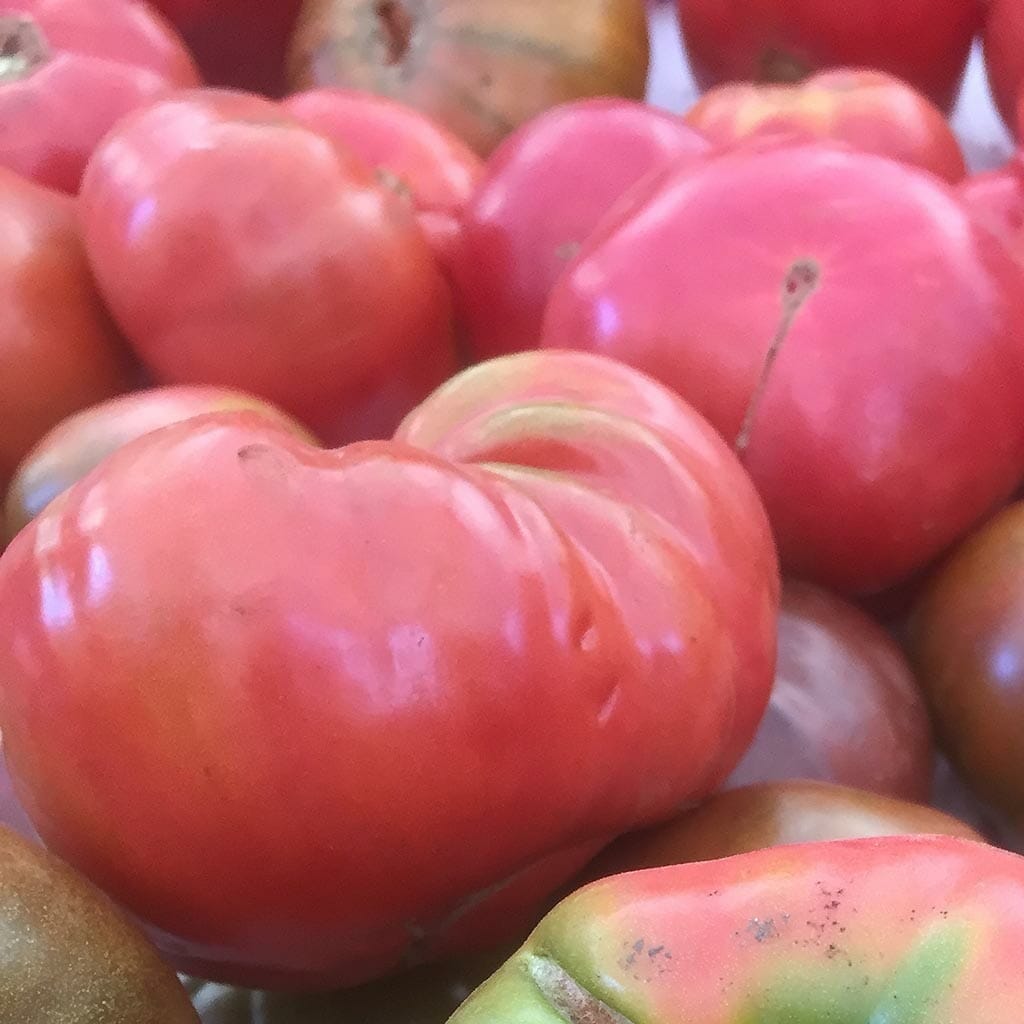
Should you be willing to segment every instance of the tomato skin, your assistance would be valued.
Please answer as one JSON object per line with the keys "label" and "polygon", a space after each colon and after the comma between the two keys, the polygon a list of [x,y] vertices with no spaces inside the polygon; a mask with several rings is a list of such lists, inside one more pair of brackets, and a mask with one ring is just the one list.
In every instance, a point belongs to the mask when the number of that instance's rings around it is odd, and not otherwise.
{"label": "tomato skin", "polygon": [[683,166],[709,156],[712,148],[701,135],[681,124],[676,117],[628,100],[597,99],[564,104],[536,117],[506,139],[488,161],[487,172],[466,211],[454,277],[457,306],[467,331],[470,354],[476,361],[536,347],[539,341],[544,309],[554,283],[609,209],[637,182],[670,162]]}
{"label": "tomato skin", "polygon": [[246,394],[225,389],[181,386],[148,389],[117,397],[74,414],[61,422],[36,445],[19,467],[9,488],[4,508],[6,539],[10,539],[54,499],[94,469],[108,456],[131,441],[160,428],[200,415],[222,411],[249,410],[262,414],[312,441],[303,428],[267,403]]}
{"label": "tomato skin", "polygon": [[1019,830],[1024,824],[1024,790],[1020,767],[1020,752],[1024,743],[1024,675],[1021,671],[1024,643],[1021,620],[1024,598],[1021,581],[1024,504],[1018,502],[1008,507],[962,544],[936,574],[913,611],[908,630],[908,644],[942,744],[972,790],[1010,818]]}
{"label": "tomato skin", "polygon": [[795,82],[819,70],[837,67],[875,68],[906,80],[944,110],[952,108],[960,86],[973,39],[981,26],[983,9],[979,0],[947,0],[939,6],[928,0],[909,0],[896,6],[885,0],[862,0],[841,6],[820,4],[817,0],[747,0],[725,3],[720,0],[676,0],[689,60],[702,90],[726,81]]}
{"label": "tomato skin", "polygon": [[283,106],[297,120],[352,150],[361,160],[378,171],[386,183],[409,196],[420,225],[442,265],[449,268],[459,237],[464,209],[484,171],[483,161],[459,138],[414,109],[381,96],[340,89],[317,89],[287,97]]}
{"label": "tomato skin", "polygon": [[966,823],[928,806],[821,781],[797,780],[752,785],[717,793],[698,807],[685,812],[668,823],[622,837],[601,854],[584,874],[590,880],[630,871],[729,857],[777,846],[908,834],[947,835],[981,842],[984,838]]}
{"label": "tomato skin", "polygon": [[846,142],[856,149],[872,152],[924,168],[955,184],[966,176],[964,158],[956,138],[943,113],[914,89],[892,76],[870,70],[842,69],[820,73],[797,85],[724,84],[709,91],[686,113],[683,119],[718,146],[727,147],[757,134],[788,133],[806,139],[832,139]]}
{"label": "tomato skin", "polygon": [[137,930],[107,898],[57,858],[4,828],[0,828],[0,924],[4,938],[4,955],[0,963],[0,1023],[5,1024],[45,1024],[57,1020],[65,1024],[152,1024],[199,1024],[182,986]]}
{"label": "tomato skin", "polygon": [[51,188],[76,193],[88,158],[107,131],[124,115],[174,90],[199,84],[196,68],[181,39],[143,4],[133,0],[5,0],[0,16],[0,36],[13,32],[19,18],[42,34],[43,61],[26,75],[0,75],[0,164]]}
{"label": "tomato skin", "polygon": [[103,309],[88,268],[71,200],[0,168],[0,235],[6,242],[0,248],[0,428],[0,493],[26,453],[54,424],[75,411],[127,389],[130,383],[129,361],[114,328]]}
{"label": "tomato skin", "polygon": [[206,80],[212,85],[252,91],[274,97],[282,95],[285,90],[284,73],[287,43],[301,6],[301,0],[260,0],[259,4],[247,0],[151,0],[152,5],[166,16],[182,33]]}
{"label": "tomato skin", "polygon": [[778,656],[775,681],[768,708],[757,736],[728,782],[732,786],[790,779],[807,779],[833,782],[892,797],[926,802],[930,794],[933,764],[933,750],[927,707],[903,653],[887,632],[854,606],[820,588],[792,580],[785,583],[780,610]]}
{"label": "tomato skin", "polygon": [[452,372],[455,364],[448,287],[411,214],[394,195],[378,187],[370,170],[352,155],[291,119],[276,103],[243,94],[211,91],[181,94],[123,121],[98,150],[88,168],[80,200],[88,255],[109,308],[159,383],[206,384],[242,389],[280,405],[331,443],[388,435],[411,408]]}
{"label": "tomato skin", "polygon": [[[217,414],[168,427],[121,448],[20,532],[0,561],[0,604],[12,641],[0,651],[1,709],[9,760],[27,809],[46,841],[152,926],[164,949],[188,972],[263,987],[329,987],[366,981],[411,961],[491,946],[529,923],[536,907],[620,831],[668,817],[681,802],[709,793],[739,758],[740,732],[754,729],[771,685],[777,568],[764,512],[732,454],[684,403],[621,365],[576,354],[531,353],[529,361],[490,365],[490,380],[469,396],[455,383],[403,427],[403,439],[322,452],[253,413]],[[671,518],[660,513],[669,482],[629,496],[616,463],[545,473],[542,459],[461,465],[419,446],[436,430],[486,417],[505,378],[563,380],[585,426],[611,419],[610,438],[624,432],[618,402],[661,409],[660,421],[648,421],[651,465],[660,457],[689,501]],[[538,449],[544,420],[524,402],[528,438]],[[751,631],[769,637],[752,662]],[[589,370],[596,380],[593,396],[577,393]],[[593,451],[600,456],[605,439],[592,429]],[[381,756],[382,730],[396,756]]]}
{"label": "tomato skin", "polygon": [[983,844],[953,837],[897,836],[780,847],[725,859],[632,872],[597,881],[572,894],[550,913],[516,955],[457,1011],[450,1024],[554,1024],[561,1020],[631,1019],[651,1024],[749,1024],[759,1022],[941,1021],[962,1024],[1013,1024],[1019,1017],[1024,981],[1018,966],[1024,935],[1024,859]]}
{"label": "tomato skin", "polygon": [[974,175],[963,182],[960,188],[960,194],[964,201],[971,209],[976,219],[997,234],[1014,256],[1024,262],[1024,164],[1018,155],[1003,167],[986,173]]}
{"label": "tomato skin", "polygon": [[294,91],[325,86],[341,86],[385,95],[413,106],[446,127],[483,156],[488,156],[516,128],[557,104],[589,97],[620,96],[642,101],[646,89],[650,51],[647,14],[642,0],[549,0],[540,6],[533,0],[449,0],[381,2],[377,0],[305,0],[289,47],[288,78]]}
{"label": "tomato skin", "polygon": [[1021,42],[1024,38],[1024,12],[1015,0],[991,0],[987,8],[983,36],[986,73],[993,97],[1008,129],[1019,138],[1021,134],[1020,107],[1021,87],[1024,82],[1024,59],[1022,55]]}
{"label": "tomato skin", "polygon": [[[545,314],[543,346],[597,351],[639,367],[686,397],[741,451],[771,516],[784,566],[792,574],[856,596],[876,592],[907,580],[1013,493],[1024,465],[1022,300],[1020,267],[947,185],[917,169],[824,143],[772,145],[728,155],[665,179],[560,278]],[[901,239],[898,262],[893,259],[893,238]]]}

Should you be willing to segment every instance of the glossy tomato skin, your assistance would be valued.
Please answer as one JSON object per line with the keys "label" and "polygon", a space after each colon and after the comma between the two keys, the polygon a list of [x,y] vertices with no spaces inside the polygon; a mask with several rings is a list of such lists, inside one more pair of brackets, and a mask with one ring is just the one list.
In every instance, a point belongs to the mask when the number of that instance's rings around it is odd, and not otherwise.
{"label": "glossy tomato skin", "polygon": [[756,784],[715,794],[699,806],[665,824],[620,838],[601,854],[584,874],[588,880],[636,870],[731,857],[777,846],[908,834],[947,835],[981,842],[984,838],[966,823],[931,807],[836,784],[806,780]]}
{"label": "glossy tomato skin", "polygon": [[[708,794],[732,767],[756,725],[770,689],[778,571],[764,512],[735,458],[693,411],[657,385],[614,362],[573,354],[531,353],[528,360],[492,364],[435,396],[402,427],[402,439],[320,451],[253,413],[218,414],[165,428],[122,448],[23,529],[0,561],[0,605],[12,639],[0,653],[5,743],[26,807],[46,840],[153,927],[164,949],[189,973],[266,987],[329,987],[366,981],[412,962],[492,946],[534,922],[537,907],[617,833],[667,817],[682,803]],[[565,381],[550,397],[557,411],[580,410],[575,448],[524,398],[518,448],[499,464],[475,432],[502,403],[505,380],[512,387]],[[609,442],[633,436],[627,465]],[[463,432],[464,462],[445,457]],[[157,524],[150,530],[124,530],[125,522]],[[126,766],[110,786],[111,764]],[[44,674],[49,699],[36,700]],[[641,455],[652,472],[632,470]]]}
{"label": "glossy tomato skin", "polygon": [[183,987],[135,927],[129,923],[109,899],[51,854],[0,826],[0,918],[4,954],[0,964],[0,1024],[98,1024],[198,1024]]}
{"label": "glossy tomato skin", "polygon": [[198,73],[182,40],[144,4],[128,0],[6,0],[0,13],[0,35],[7,51],[21,54],[21,60],[8,59],[0,73],[0,164],[45,185],[71,193],[77,192],[85,163],[103,136],[122,116],[178,88],[197,86]]}
{"label": "glossy tomato skin", "polygon": [[794,82],[821,70],[838,67],[872,67],[904,79],[945,110],[952,108],[962,79],[972,41],[981,26],[983,8],[979,0],[946,0],[939,6],[928,0],[909,0],[896,6],[884,0],[863,0],[841,5],[824,5],[815,0],[745,0],[741,3],[718,0],[676,0],[689,59],[698,82],[703,89],[728,81]]}
{"label": "glossy tomato skin", "polygon": [[449,289],[410,211],[354,156],[290,118],[276,103],[238,93],[198,91],[159,103],[123,122],[101,145],[88,169],[81,197],[84,232],[90,261],[111,312],[159,383],[203,384],[240,388],[282,406],[331,443],[388,435],[407,412],[454,369]]}
{"label": "glossy tomato skin", "polygon": [[450,267],[459,238],[464,210],[485,170],[483,160],[455,135],[411,107],[373,94],[337,89],[317,89],[287,97],[283,105],[294,118],[351,150],[376,171],[383,182],[411,202],[419,224],[443,267]]}
{"label": "glossy tomato skin", "polygon": [[833,139],[850,144],[853,148],[882,155],[927,169],[954,184],[962,180],[966,173],[964,158],[954,133],[941,110],[904,82],[887,74],[869,70],[841,69],[819,73],[797,85],[724,84],[709,91],[686,113],[684,120],[720,147],[735,145],[753,135],[784,133],[807,139]]}
{"label": "glossy tomato skin", "polygon": [[970,208],[978,221],[996,233],[1017,259],[1024,262],[1024,165],[1019,154],[1002,168],[972,176],[963,182],[960,188],[960,195]]}
{"label": "glossy tomato skin", "polygon": [[1024,505],[1018,502],[1007,508],[954,552],[930,585],[912,614],[909,630],[909,646],[945,749],[975,792],[1021,826],[1024,822],[1024,788],[1021,770],[1021,752],[1024,747],[1024,636],[1021,624],[1024,600],[1021,578],[1024,529]]}
{"label": "glossy tomato skin", "polygon": [[986,73],[993,97],[1005,123],[1011,132],[1021,137],[1020,111],[1021,87],[1024,82],[1024,53],[1021,48],[1024,37],[1024,11],[1016,0],[991,0],[987,8],[983,36]]}
{"label": "glossy tomato skin", "polygon": [[741,452],[771,515],[783,561],[790,573],[851,594],[871,594],[905,581],[1012,494],[1024,466],[1024,424],[1017,411],[1024,396],[1022,284],[1019,266],[990,232],[976,223],[954,190],[919,169],[827,144],[781,144],[773,142],[665,178],[571,267],[555,287],[546,313],[543,346],[599,351],[642,369],[688,398]]}
{"label": "glossy tomato skin", "polygon": [[303,436],[310,437],[300,425],[267,403],[244,393],[217,388],[172,386],[144,390],[114,398],[72,415],[53,428],[32,450],[19,467],[8,489],[4,511],[5,539],[9,540],[58,496],[94,469],[108,456],[131,441],[160,428],[197,416],[224,411],[249,410],[263,415]]}
{"label": "glossy tomato skin", "polygon": [[457,305],[467,331],[471,357],[480,360],[538,346],[544,308],[555,281],[611,207],[636,183],[672,161],[681,166],[709,157],[712,148],[701,135],[681,124],[676,117],[632,101],[598,99],[561,105],[527,123],[505,141],[489,159],[486,173],[466,211],[454,278]]}
{"label": "glossy tomato skin", "polygon": [[726,859],[622,874],[592,883],[567,898],[547,916],[520,951],[451,1017],[452,1024],[554,1024],[558,1021],[624,1019],[654,1024],[748,1024],[752,1022],[927,1020],[968,1024],[1013,1024],[1019,1017],[1024,981],[1017,965],[1024,938],[1024,859],[983,844],[953,837],[897,836],[781,847]]}
{"label": "glossy tomato skin", "polygon": [[246,0],[151,0],[153,6],[160,11],[180,30],[202,71],[204,79],[212,85],[252,91],[274,97],[282,95],[285,90],[284,73],[287,42],[301,6],[301,0],[260,0],[259,4]]}
{"label": "glossy tomato skin", "polygon": [[818,587],[787,580],[780,609],[777,669],[771,699],[755,740],[728,782],[732,786],[790,779],[821,780],[907,800],[927,801],[931,787],[933,752],[927,706],[903,653],[886,631],[856,607]]}
{"label": "glossy tomato skin", "polygon": [[72,412],[126,390],[131,380],[125,350],[101,305],[84,253],[71,199],[32,183],[8,171],[0,169],[0,235],[5,241],[0,248],[0,339],[0,491],[5,490],[10,477],[29,449],[54,425]]}

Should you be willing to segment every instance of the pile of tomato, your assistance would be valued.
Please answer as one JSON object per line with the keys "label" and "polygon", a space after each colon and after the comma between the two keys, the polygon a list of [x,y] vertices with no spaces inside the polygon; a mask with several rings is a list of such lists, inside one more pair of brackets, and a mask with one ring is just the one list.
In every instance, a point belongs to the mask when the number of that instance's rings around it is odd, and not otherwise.
{"label": "pile of tomato", "polygon": [[[0,1024],[572,1024],[1017,1023],[1024,987],[1024,164],[1019,154],[980,170],[949,122],[973,47],[1009,135],[1024,128],[1024,0],[866,0],[842,5],[794,0],[675,0],[593,0],[0,0],[0,802]],[[647,103],[654,23],[680,33],[700,99],[672,113]]]}

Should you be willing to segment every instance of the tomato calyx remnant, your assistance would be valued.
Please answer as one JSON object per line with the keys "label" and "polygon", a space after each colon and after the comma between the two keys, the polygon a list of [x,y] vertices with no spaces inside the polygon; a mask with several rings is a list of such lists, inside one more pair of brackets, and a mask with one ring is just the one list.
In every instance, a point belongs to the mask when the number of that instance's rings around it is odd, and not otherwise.
{"label": "tomato calyx remnant", "polygon": [[21,14],[5,14],[0,17],[0,85],[10,82],[18,82],[27,78],[50,60],[50,46],[35,19]]}
{"label": "tomato calyx remnant", "polygon": [[532,980],[546,1001],[570,1024],[633,1024],[630,1020],[586,990],[558,963],[549,957],[533,955],[529,957],[527,969]]}
{"label": "tomato calyx remnant", "polygon": [[51,54],[49,45],[38,23],[32,18],[21,15],[0,16],[0,85],[25,79],[50,60]]}
{"label": "tomato calyx remnant", "polygon": [[792,264],[787,273],[783,283],[781,296],[782,314],[777,330],[766,352],[760,375],[746,410],[734,447],[738,455],[742,455],[749,447],[758,410],[763,398],[773,368],[798,314],[806,302],[817,288],[820,281],[821,271],[819,264],[811,259],[801,259]]}
{"label": "tomato calyx remnant", "polygon": [[376,5],[375,12],[385,47],[387,65],[394,66],[401,64],[409,52],[414,28],[414,21],[404,0],[380,0]]}

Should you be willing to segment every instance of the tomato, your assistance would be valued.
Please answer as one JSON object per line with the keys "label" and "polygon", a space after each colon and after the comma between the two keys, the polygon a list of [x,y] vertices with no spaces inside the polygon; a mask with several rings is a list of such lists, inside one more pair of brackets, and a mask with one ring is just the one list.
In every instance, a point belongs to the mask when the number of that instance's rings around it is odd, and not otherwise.
{"label": "tomato", "polygon": [[123,447],[29,523],[0,558],[0,610],[9,642],[0,646],[0,712],[11,769],[30,815],[46,842],[151,926],[165,951],[188,973],[263,987],[321,987],[358,983],[414,963],[494,945],[532,923],[538,906],[616,834],[669,817],[681,803],[706,795],[729,773],[755,730],[771,686],[779,578],[766,516],[739,462],[696,413],[656,383],[615,362],[573,353],[533,353],[477,367],[437,392],[404,424],[397,439],[320,451],[264,417],[226,412],[171,425]]}
{"label": "tomato", "polygon": [[685,121],[719,146],[734,145],[755,134],[784,133],[807,139],[819,138],[843,141],[857,149],[876,153],[919,166],[955,183],[964,179],[966,172],[964,158],[956,138],[943,113],[928,100],[900,80],[880,72],[844,69],[822,72],[797,85],[726,84],[710,90],[685,114]]}
{"label": "tomato", "polygon": [[909,630],[909,646],[932,710],[939,735],[951,758],[975,792],[1024,828],[1024,779],[1021,772],[1021,751],[1024,747],[1024,630],[1021,625],[1024,600],[1021,571],[1024,566],[1024,503],[1017,503],[1006,509],[960,547],[937,574],[912,614]]}
{"label": "tomato", "polygon": [[975,175],[967,179],[960,188],[960,195],[970,208],[977,220],[996,233],[1018,260],[1024,261],[1024,163],[1019,155],[1002,167],[989,172]]}
{"label": "tomato", "polygon": [[196,1024],[196,1017],[178,980],[133,926],[128,923],[109,900],[53,856],[0,827],[0,916],[4,953],[0,963],[0,1023],[5,1024],[107,1024]]}
{"label": "tomato", "polygon": [[73,203],[68,198],[0,169],[0,257],[0,430],[0,493],[24,455],[53,425],[74,411],[126,389],[130,382],[128,360],[96,294],[81,243]]}
{"label": "tomato", "polygon": [[907,0],[895,5],[886,0],[859,0],[841,5],[823,4],[818,0],[745,0],[741,3],[718,0],[676,0],[691,67],[702,89],[727,81],[788,82],[800,81],[816,71],[834,67],[876,68],[905,80],[946,111],[952,107],[960,87],[972,42],[981,25],[983,9],[980,0]]}
{"label": "tomato", "polygon": [[306,434],[299,425],[268,404],[243,393],[223,389],[196,387],[167,387],[150,389],[115,398],[77,413],[60,423],[39,442],[20,466],[9,487],[5,505],[5,539],[10,539],[67,488],[88,474],[108,456],[131,441],[147,433],[201,414],[231,410],[249,410],[268,417],[300,434]]}
{"label": "tomato", "polygon": [[589,880],[629,871],[723,858],[783,845],[912,834],[949,835],[983,842],[982,836],[964,822],[927,806],[830,783],[804,780],[759,784],[722,792],[665,824],[620,838],[601,854],[585,873]]}
{"label": "tomato", "polygon": [[291,44],[288,79],[295,91],[322,86],[339,86],[377,93],[405,102],[442,124],[484,156],[520,125],[559,103],[595,96],[620,96],[641,101],[645,95],[649,55],[648,32],[644,0],[482,0],[433,0],[306,0]]}
{"label": "tomato", "polygon": [[487,172],[465,214],[462,239],[454,274],[457,305],[469,335],[468,342],[473,358],[482,359],[538,346],[545,304],[555,281],[607,212],[628,189],[650,173],[673,161],[681,166],[708,156],[712,150],[704,138],[673,116],[631,101],[600,99],[561,105],[525,124],[499,147],[488,162]]}
{"label": "tomato", "polygon": [[889,634],[856,607],[819,588],[787,580],[780,609],[777,669],[771,700],[754,742],[729,780],[731,785],[800,778],[834,782],[888,796],[925,801],[929,796],[934,765],[928,710],[905,657]]}
{"label": "tomato", "polygon": [[88,169],[81,196],[84,233],[90,260],[111,312],[159,383],[208,384],[242,389],[280,405],[332,443],[389,434],[408,411],[451,372],[455,364],[448,288],[410,211],[353,156],[290,118],[277,104],[242,94],[212,91],[181,94],[124,120],[98,149]]}
{"label": "tomato", "polygon": [[739,451],[769,510],[784,563],[791,574],[855,595],[874,593],[907,580],[1011,495],[1024,470],[1024,336],[1024,283],[1019,266],[948,186],[917,168],[827,144],[773,144],[716,158],[663,179],[569,268],[554,289],[546,313],[542,345],[595,351],[621,359],[663,381],[695,405]]}
{"label": "tomato", "polygon": [[725,859],[623,874],[595,882],[573,894],[548,915],[516,955],[460,1007],[450,1024],[553,1024],[564,1021],[641,1021],[647,1024],[786,1024],[889,1022],[904,1024],[1014,1024],[1019,1018],[1024,985],[1018,957],[1024,945],[1024,859],[986,845],[951,837],[903,836],[786,846]]}
{"label": "tomato", "polygon": [[319,89],[289,97],[283,105],[294,118],[349,148],[366,163],[376,169],[383,182],[411,201],[419,224],[443,266],[449,267],[458,242],[464,210],[484,170],[483,161],[461,140],[411,107],[371,94],[334,89]]}
{"label": "tomato", "polygon": [[197,71],[182,41],[146,5],[130,0],[2,0],[0,20],[0,164],[52,188],[76,193],[84,166],[101,138],[122,116],[177,88],[198,85]]}
{"label": "tomato", "polygon": [[151,0],[152,5],[163,13],[182,32],[206,79],[210,84],[279,96],[285,91],[284,70],[287,43],[301,5],[301,0],[214,0]]}
{"label": "tomato", "polygon": [[986,73],[993,97],[1007,127],[1016,135],[1020,135],[1020,112],[1019,107],[1024,76],[1024,56],[1021,45],[1024,38],[1024,10],[1018,0],[989,0],[984,24],[983,41]]}

